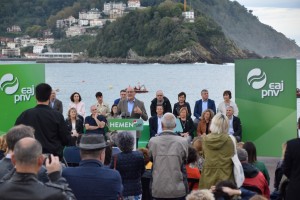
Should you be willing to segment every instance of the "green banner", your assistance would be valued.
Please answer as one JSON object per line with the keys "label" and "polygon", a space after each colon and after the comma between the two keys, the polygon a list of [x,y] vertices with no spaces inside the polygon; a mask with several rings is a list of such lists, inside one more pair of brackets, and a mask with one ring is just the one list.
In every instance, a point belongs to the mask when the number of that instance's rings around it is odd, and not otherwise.
{"label": "green banner", "polygon": [[296,137],[296,96],[295,92],[296,86],[296,59],[260,59],[258,60],[237,60],[235,63],[235,91],[236,102],[239,108],[239,116],[242,122],[243,134],[243,141],[251,141],[255,143],[258,155],[263,156],[271,156],[280,157],[282,152],[281,145],[288,140]]}
{"label": "green banner", "polygon": [[14,124],[16,119],[23,111],[36,105],[35,92],[35,86],[40,83],[45,81],[45,69],[44,64],[4,64],[0,66],[0,97],[1,101],[0,108],[1,112],[0,119],[0,134],[6,133]]}
{"label": "green banner", "polygon": [[108,119],[108,126],[109,130],[135,130],[142,131],[143,129],[143,120],[141,119]]}

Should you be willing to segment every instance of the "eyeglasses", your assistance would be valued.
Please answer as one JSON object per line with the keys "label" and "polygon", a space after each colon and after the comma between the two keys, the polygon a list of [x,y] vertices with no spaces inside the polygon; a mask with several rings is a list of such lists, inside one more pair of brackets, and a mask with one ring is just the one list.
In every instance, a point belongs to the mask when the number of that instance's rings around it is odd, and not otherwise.
{"label": "eyeglasses", "polygon": [[155,95],[158,96],[164,96],[162,95]]}

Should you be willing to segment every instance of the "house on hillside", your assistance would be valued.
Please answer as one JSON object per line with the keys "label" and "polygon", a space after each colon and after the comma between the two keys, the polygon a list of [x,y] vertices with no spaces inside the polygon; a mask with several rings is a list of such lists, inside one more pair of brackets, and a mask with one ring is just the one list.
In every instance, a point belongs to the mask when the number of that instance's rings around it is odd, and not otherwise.
{"label": "house on hillside", "polygon": [[82,35],[86,32],[86,29],[82,27],[78,26],[71,26],[73,27],[69,27],[66,31],[66,35],[67,37],[71,37],[75,36]]}
{"label": "house on hillside", "polygon": [[19,26],[15,25],[12,26],[7,28],[7,32],[12,33],[14,33],[21,32],[21,28]]}
{"label": "house on hillside", "polygon": [[96,8],[92,8],[90,11],[86,12],[85,11],[79,12],[79,20],[92,20],[101,18],[101,14],[99,10]]}
{"label": "house on hillside", "polygon": [[10,57],[19,57],[21,55],[20,52],[20,48],[16,48],[12,49],[6,48],[7,49],[2,49],[2,55],[4,55]]}
{"label": "house on hillside", "polygon": [[141,6],[140,1],[141,0],[128,0],[128,8],[139,8]]}
{"label": "house on hillside", "polygon": [[110,18],[115,19],[119,17],[122,17],[124,13],[124,11],[126,8],[126,4],[125,4],[121,2],[117,3],[113,2],[108,2],[110,3],[104,3],[104,8],[103,13],[110,16]]}
{"label": "house on hillside", "polygon": [[186,21],[193,23],[195,18],[194,16],[194,12],[192,9],[191,11],[187,11],[182,13],[182,14]]}

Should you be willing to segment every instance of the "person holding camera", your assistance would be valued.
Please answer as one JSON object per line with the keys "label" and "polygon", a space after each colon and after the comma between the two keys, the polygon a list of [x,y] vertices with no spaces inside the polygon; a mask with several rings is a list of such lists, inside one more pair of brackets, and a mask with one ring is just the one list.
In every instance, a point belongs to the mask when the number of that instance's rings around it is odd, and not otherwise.
{"label": "person holding camera", "polygon": [[6,181],[2,180],[0,182],[0,189],[1,199],[9,199],[13,200],[24,199],[58,199],[62,200],[67,199],[69,200],[76,199],[72,191],[69,187],[65,179],[61,175],[61,164],[59,161],[59,157],[51,155],[46,159],[45,163],[48,175],[50,182],[46,183],[40,182],[37,178],[37,174],[44,162],[45,158],[42,152],[42,146],[35,138],[25,137],[17,142],[14,148],[14,151],[11,158],[12,162],[16,169],[16,171],[10,179]]}

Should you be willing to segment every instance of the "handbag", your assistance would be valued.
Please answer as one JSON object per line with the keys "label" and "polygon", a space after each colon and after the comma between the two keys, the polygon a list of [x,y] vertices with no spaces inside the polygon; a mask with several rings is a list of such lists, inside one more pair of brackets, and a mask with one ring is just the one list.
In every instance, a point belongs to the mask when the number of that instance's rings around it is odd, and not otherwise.
{"label": "handbag", "polygon": [[234,137],[235,136],[229,135],[231,138],[233,142],[234,146],[234,150],[235,152],[233,157],[231,158],[233,163],[233,170],[235,182],[238,188],[240,188],[242,186],[245,179],[243,168],[240,161],[239,160],[237,155],[236,142],[236,141]]}

